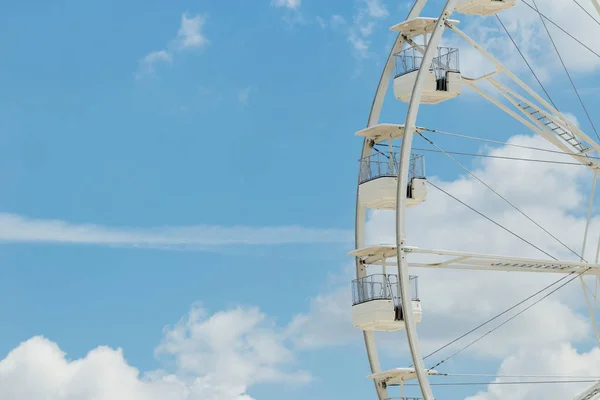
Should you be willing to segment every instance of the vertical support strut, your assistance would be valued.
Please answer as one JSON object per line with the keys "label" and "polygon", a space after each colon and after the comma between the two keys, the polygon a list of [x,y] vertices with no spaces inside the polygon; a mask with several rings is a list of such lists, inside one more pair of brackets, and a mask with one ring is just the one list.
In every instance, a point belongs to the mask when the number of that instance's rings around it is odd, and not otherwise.
{"label": "vertical support strut", "polygon": [[592,0],[592,2],[598,13],[600,16],[600,2],[599,4],[598,0]]}
{"label": "vertical support strut", "polygon": [[402,142],[398,175],[396,215],[396,236],[398,267],[398,290],[402,303],[402,308],[409,346],[418,381],[424,400],[435,400],[428,379],[428,374],[424,366],[416,330],[416,323],[413,312],[410,291],[410,281],[405,249],[406,239],[406,210],[407,200],[408,174],[412,141],[416,126],[416,120],[421,99],[424,80],[431,64],[437,47],[441,39],[445,27],[445,23],[452,13],[458,0],[448,0],[442,11],[430,38],[417,75],[408,109],[405,125],[405,132]]}
{"label": "vertical support strut", "polygon": [[[590,317],[592,323],[598,346],[600,347],[600,334],[596,320],[596,309],[598,305],[597,291],[598,283],[598,276],[595,277],[595,288],[593,294],[593,305],[589,295],[588,290],[591,292],[591,290],[585,282],[583,274],[579,277],[581,283]],[[587,242],[589,226],[592,215],[593,207],[593,202],[595,195],[597,180],[598,170],[594,170],[593,182],[591,191],[584,236],[581,253],[581,260],[583,261]],[[596,256],[596,264],[598,261],[598,253]]]}
{"label": "vertical support strut", "polygon": [[[400,33],[396,39],[388,57],[379,82],[371,107],[367,127],[375,126],[379,121],[383,104],[394,70],[394,54],[401,50],[404,45],[404,41]],[[365,242],[366,208],[359,203],[357,185],[356,200],[355,229],[355,248],[360,248],[364,246]],[[381,372],[381,367],[377,352],[374,333],[365,331],[363,333],[365,345],[370,366],[372,373],[377,373]],[[410,19],[418,17],[428,0],[416,0],[407,18]],[[375,382],[375,386],[379,400],[384,400],[388,398],[388,393],[386,388],[380,385]],[[372,146],[366,138],[363,142],[363,146],[361,154],[361,159],[370,155],[372,151]],[[356,270],[357,278],[364,277],[366,273],[365,268],[357,257],[356,262]],[[360,170],[359,172],[359,185],[360,183]]]}

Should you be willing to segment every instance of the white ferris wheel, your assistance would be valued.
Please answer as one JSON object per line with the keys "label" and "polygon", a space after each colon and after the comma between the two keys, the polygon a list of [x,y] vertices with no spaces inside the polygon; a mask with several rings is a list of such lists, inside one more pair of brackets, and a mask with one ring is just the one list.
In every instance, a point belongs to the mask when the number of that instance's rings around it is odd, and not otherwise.
{"label": "white ferris wheel", "polygon": [[[427,0],[416,0],[406,20],[392,27],[398,34],[384,68],[371,108],[367,127],[356,134],[364,138],[360,160],[356,202],[355,249],[349,254],[356,259],[356,279],[352,282],[353,294],[352,319],[355,327],[363,331],[371,374],[379,400],[431,400],[435,399],[429,380],[439,373],[433,368],[426,367],[420,346],[417,326],[422,316],[417,277],[409,274],[409,268],[427,268],[536,273],[553,273],[559,277],[558,281],[544,289],[550,294],[577,278],[581,284],[598,344],[600,340],[596,318],[596,308],[600,306],[598,291],[600,272],[598,258],[589,262],[583,258],[586,244],[598,169],[600,165],[600,145],[554,107],[551,99],[547,100],[526,84],[482,46],[458,28],[459,21],[451,18],[453,13],[481,16],[493,16],[514,6],[517,0],[447,0],[438,17],[424,17],[420,15]],[[593,181],[582,250],[573,261],[559,260],[544,252],[549,257],[537,259],[413,247],[407,235],[406,216],[407,207],[417,207],[426,200],[430,182],[426,179],[422,155],[413,153],[413,137],[429,130],[416,125],[420,105],[440,103],[455,98],[465,86],[555,146],[555,150],[544,150],[571,156],[574,162],[590,170]],[[412,361],[411,367],[382,371],[376,341],[376,332],[388,332],[405,330]],[[469,77],[461,74],[457,49],[440,46],[442,36],[445,31],[458,37],[493,64],[496,68],[483,76]],[[394,244],[366,244],[366,218],[369,210],[396,210],[396,240]],[[381,123],[380,118],[385,95],[392,81],[395,98],[409,104],[403,124]],[[589,388],[574,399],[579,400],[600,399],[600,382],[593,382]],[[415,379],[421,394],[416,397],[405,397],[405,386]],[[536,4],[521,0],[537,12],[544,24],[553,22],[539,11]],[[544,231],[551,234],[481,180],[486,186]],[[435,256],[436,262],[414,262],[416,255]],[[597,0],[591,0],[599,14],[600,10]],[[400,391],[399,398],[391,391]],[[468,169],[460,165],[477,179]]]}

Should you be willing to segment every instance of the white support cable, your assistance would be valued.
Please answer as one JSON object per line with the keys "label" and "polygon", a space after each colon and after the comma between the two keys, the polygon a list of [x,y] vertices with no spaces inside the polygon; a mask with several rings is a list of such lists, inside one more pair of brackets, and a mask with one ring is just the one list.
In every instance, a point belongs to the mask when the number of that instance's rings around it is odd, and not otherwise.
{"label": "white support cable", "polygon": [[[600,332],[596,320],[596,312],[597,300],[595,292],[594,294],[594,308],[591,303],[588,292],[588,288],[583,276],[580,276],[580,281],[583,290],[586,303],[595,334],[598,346],[600,349]],[[584,261],[584,257],[587,241],[590,221],[592,216],[593,206],[597,181],[597,170],[594,171],[592,190],[591,188],[588,210],[581,253],[581,260]],[[598,279],[596,276],[596,283]]]}
{"label": "white support cable", "polygon": [[[451,358],[459,354],[470,347],[497,330],[536,305],[540,302],[547,298],[577,278],[583,275],[592,268],[587,268],[562,284],[534,302],[508,318],[498,325],[494,327],[488,331],[484,334],[480,336],[449,356],[445,358],[429,369],[434,369],[447,361]],[[565,275],[567,277],[573,274]]]}
{"label": "white support cable", "polygon": [[598,238],[598,239],[596,255],[595,260],[595,264],[599,264],[598,263],[600,259],[600,234]]}
{"label": "white support cable", "polygon": [[584,232],[584,236],[581,253],[581,258],[582,262],[585,252],[587,241],[590,221],[592,216],[593,206],[593,200],[594,200],[597,181],[598,170],[596,169],[593,176],[593,181],[591,190],[587,216],[585,228]]}
{"label": "white support cable", "polygon": [[562,151],[522,145],[488,139],[481,138],[472,136],[464,135],[432,129],[423,129],[424,131],[466,139],[496,144],[504,146],[514,147],[527,149],[558,154],[590,158],[588,159],[600,160],[600,158],[598,157],[583,155],[577,155]]}
{"label": "white support cable", "polygon": [[[580,276],[580,279],[589,314],[591,319],[598,346],[600,347],[600,334],[598,330],[598,326],[596,322],[595,313],[595,307],[593,307],[589,298],[588,290],[591,291],[588,287],[583,278],[583,276]],[[594,300],[594,306],[598,305],[596,297]]]}
{"label": "white support cable", "polygon": [[535,10],[538,14],[541,20],[545,30],[560,61],[568,78],[579,101],[581,105],[583,110],[586,115],[591,126],[597,137],[600,141],[600,134],[599,134],[584,102],[569,72],[563,59],[547,26],[544,18],[541,14],[539,10],[537,5],[536,0],[532,0]]}
{"label": "white support cable", "polygon": [[573,0],[575,4],[581,8],[596,24],[600,25],[600,21],[599,21],[583,6],[577,0]]}
{"label": "white support cable", "polygon": [[[522,385],[545,384],[563,384],[568,383],[572,384],[585,383],[597,383],[593,380],[566,380],[560,381],[552,380],[550,381],[507,381],[485,382],[458,382],[436,383],[430,384],[433,386],[475,386],[486,385],[484,386],[493,385]],[[574,400],[588,400],[597,399],[597,394],[600,393],[600,390],[593,394],[593,397],[589,397],[589,395],[585,397],[579,397]],[[415,384],[406,384],[406,386],[418,386]]]}
{"label": "white support cable", "polygon": [[[579,254],[550,232],[536,221],[530,217],[513,203],[506,198],[481,179],[470,170],[457,160],[445,151],[430,140],[419,131],[419,135],[422,137],[437,149],[443,153],[451,160],[470,175],[472,177],[478,181],[528,220],[543,231],[569,251],[577,256],[583,261],[583,254]],[[596,181],[594,180],[594,186]]]}
{"label": "white support cable", "polygon": [[552,375],[510,375],[488,374],[449,373],[438,373],[434,376],[460,377],[485,377],[502,378],[506,378],[545,379],[586,379],[599,380],[600,382],[600,377],[588,376],[574,376],[566,375],[568,376]]}
{"label": "white support cable", "polygon": [[502,21],[499,15],[496,13],[496,18],[515,47],[523,60],[542,89],[546,95],[551,104],[556,108],[557,108],[550,95],[535,72],[527,59],[523,53]]}

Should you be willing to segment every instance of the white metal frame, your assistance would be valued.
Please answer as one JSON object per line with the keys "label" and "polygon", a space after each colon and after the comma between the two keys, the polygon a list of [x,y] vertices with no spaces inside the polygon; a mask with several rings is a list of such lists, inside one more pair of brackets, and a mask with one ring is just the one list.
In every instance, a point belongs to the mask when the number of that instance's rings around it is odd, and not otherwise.
{"label": "white metal frame", "polygon": [[[410,299],[410,292],[408,262],[405,251],[406,239],[406,220],[408,173],[412,142],[416,127],[416,119],[418,114],[425,77],[433,60],[436,50],[446,26],[446,21],[451,15],[458,0],[448,0],[442,11],[429,40],[417,75],[407,113],[405,124],[405,129],[401,147],[400,161],[397,190],[396,221],[396,239],[399,283],[398,292],[402,299]],[[416,330],[416,322],[412,310],[410,302],[402,300],[402,308],[409,347],[414,367],[424,400],[434,400],[424,363]]]}
{"label": "white metal frame", "polygon": [[[372,104],[367,125],[368,128],[378,124],[380,117],[383,104],[394,70],[394,54],[403,48],[405,42],[399,33],[393,45],[383,70]],[[358,186],[360,183],[360,171],[359,174],[359,183],[357,184],[356,199],[355,232],[355,248],[362,248],[365,244],[366,207],[362,206],[359,201],[359,193]],[[374,333],[369,331],[363,331],[366,350],[372,374],[377,374],[382,372],[377,350]],[[418,17],[428,0],[416,0],[412,8],[407,17],[407,20]],[[373,146],[372,142],[368,138],[364,138],[361,154],[361,160],[371,155]],[[379,400],[386,400],[389,396],[386,388],[380,385],[378,381],[374,379],[375,386]],[[366,271],[365,266],[357,257],[356,262],[356,275],[358,279],[366,276]]]}

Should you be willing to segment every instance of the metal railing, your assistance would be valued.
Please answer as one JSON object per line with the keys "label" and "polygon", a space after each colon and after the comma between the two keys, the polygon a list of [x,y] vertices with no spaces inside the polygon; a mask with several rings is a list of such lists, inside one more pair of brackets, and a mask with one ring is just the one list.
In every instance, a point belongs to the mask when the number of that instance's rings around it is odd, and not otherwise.
{"label": "metal railing", "polygon": [[[440,79],[446,76],[446,72],[459,72],[459,53],[457,48],[443,47],[437,47],[437,56],[433,58],[432,65],[428,68],[435,73],[436,78]],[[411,47],[395,54],[395,78],[411,72],[418,70],[422,64],[423,56],[416,48]]]}
{"label": "metal railing", "polygon": [[390,398],[385,399],[387,400],[423,400],[423,398],[415,397],[392,397]]}
{"label": "metal railing", "polygon": [[[360,164],[360,184],[380,177],[397,177],[399,165],[399,152],[386,152],[378,151],[370,156],[359,160]],[[424,163],[424,154],[412,153],[409,166],[409,180],[416,178],[425,178]]]}
{"label": "metal railing", "polygon": [[[353,280],[352,287],[353,305],[359,304],[375,300],[394,300],[399,306],[398,285],[398,279],[396,274],[374,274],[362,278]],[[411,294],[411,298],[414,302],[419,300],[418,291],[418,276],[410,276]]]}
{"label": "metal railing", "polygon": [[385,400],[423,400],[423,398],[417,397],[390,397]]}

